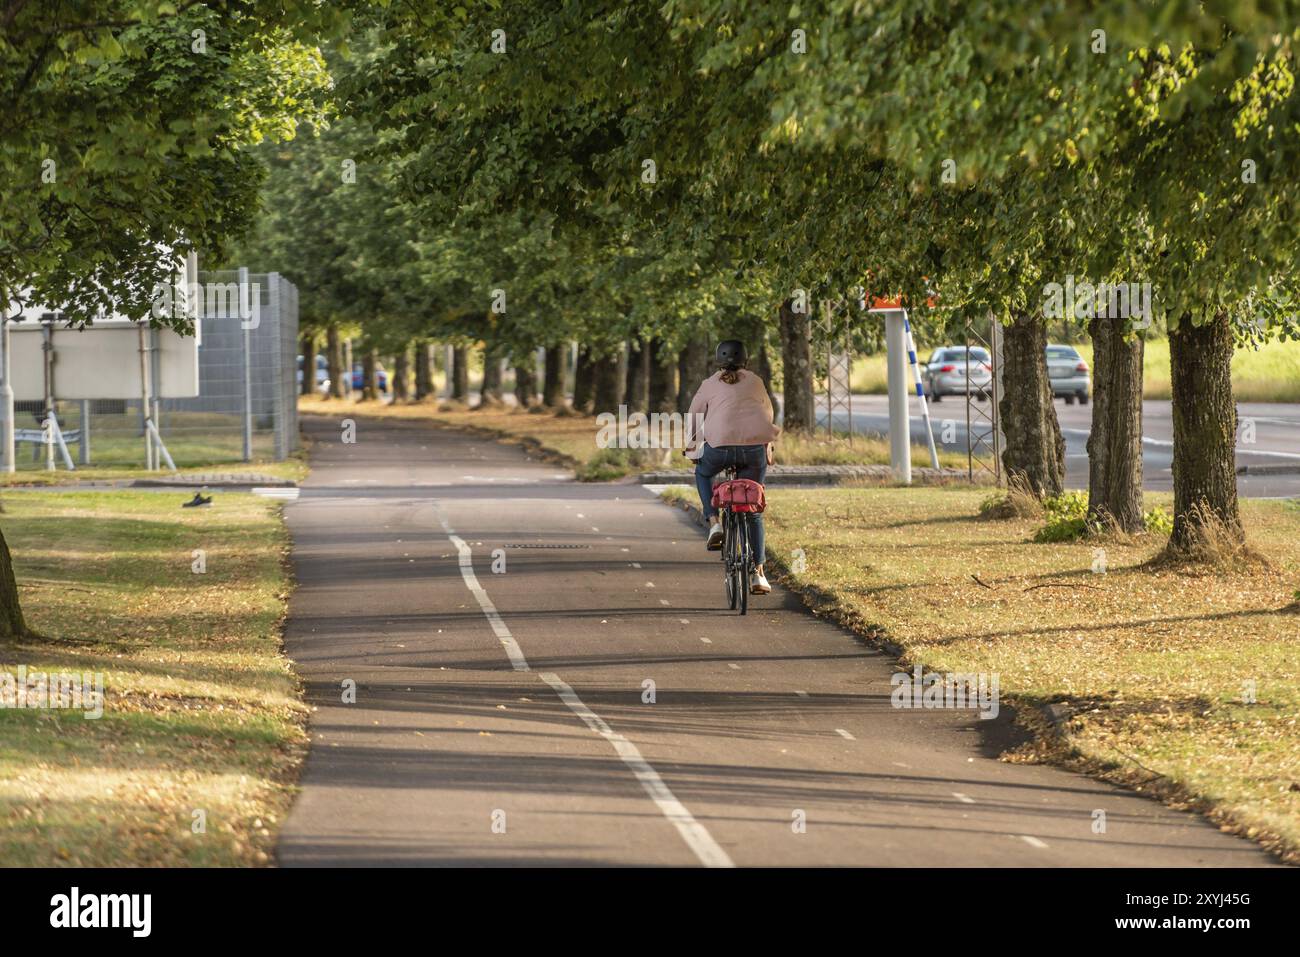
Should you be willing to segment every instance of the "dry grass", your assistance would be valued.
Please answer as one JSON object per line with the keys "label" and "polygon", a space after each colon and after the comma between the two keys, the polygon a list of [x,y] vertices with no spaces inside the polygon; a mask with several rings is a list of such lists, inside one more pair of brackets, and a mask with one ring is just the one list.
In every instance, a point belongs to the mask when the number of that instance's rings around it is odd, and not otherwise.
{"label": "dry grass", "polygon": [[979,517],[989,520],[1022,519],[1037,519],[1042,517],[1044,511],[1042,502],[1035,496],[1022,476],[1016,474],[1011,477],[1004,491],[992,493],[980,503],[978,511]]}
{"label": "dry grass", "polygon": [[470,410],[459,404],[434,399],[405,403],[357,402],[347,399],[323,399],[314,396],[299,398],[299,411],[303,414],[340,414],[342,409],[360,415],[428,422],[460,428],[475,428],[489,430],[504,438],[520,439],[531,436],[547,449],[564,458],[572,465],[588,461],[598,450],[595,441],[597,426],[594,418],[574,415],[558,416],[548,413],[531,415],[512,406],[485,410]]}
{"label": "dry grass", "polygon": [[[1205,811],[1222,823],[1300,860],[1300,605],[1295,599],[1300,577],[1300,508],[1282,502],[1246,501],[1241,506],[1251,546],[1268,558],[1267,565],[1214,569],[1193,565],[1150,566],[1165,541],[1148,535],[1097,543],[1029,543],[1042,518],[981,521],[976,516],[983,493],[974,489],[892,489],[770,490],[767,518],[769,553],[777,559],[803,548],[807,569],[789,582],[834,597],[824,608],[866,634],[882,632],[902,647],[906,659],[943,671],[999,673],[1003,693],[1032,717],[1040,704],[1065,703],[1073,712],[1060,741],[1045,756]],[[1149,495],[1147,505],[1168,504],[1168,496]]]}
{"label": "dry grass", "polygon": [[1268,557],[1257,549],[1243,536],[1241,527],[1227,523],[1205,503],[1198,503],[1189,510],[1193,520],[1188,525],[1189,532],[1188,539],[1183,545],[1177,546],[1171,540],[1164,550],[1149,562],[1153,567],[1188,566],[1217,569],[1227,572],[1247,573],[1256,568],[1267,570],[1270,564]]}
{"label": "dry grass", "polygon": [[[289,661],[281,654],[280,629],[288,583],[283,560],[287,542],[276,506],[253,496],[218,492],[209,509],[181,510],[184,493],[118,492],[26,492],[7,496],[3,527],[14,557],[28,625],[53,640],[0,646],[0,670],[12,673],[20,665],[48,672],[103,672],[105,697],[103,717],[93,721],[68,710],[0,710],[0,862],[23,866],[254,865],[269,863],[277,827],[287,814],[306,741],[304,708]],[[206,552],[206,574],[193,573],[194,549]],[[194,811],[206,812],[206,833],[193,834]]]}
{"label": "dry grass", "polygon": [[[337,414],[346,407],[354,414],[427,421],[445,426],[486,430],[507,441],[526,442],[559,458],[585,480],[610,480],[641,471],[665,469],[688,471],[694,466],[674,449],[637,450],[600,448],[595,442],[600,427],[596,418],[567,410],[558,414],[538,406],[526,411],[513,406],[479,410],[440,400],[392,404],[322,399],[316,396],[299,399],[300,413]],[[785,434],[776,442],[775,462],[790,465],[889,464],[889,448],[886,440],[840,434],[832,437],[819,433],[812,435]],[[940,465],[962,469],[967,465],[965,454],[939,450]],[[914,465],[929,465],[929,453],[923,446],[913,446]]]}

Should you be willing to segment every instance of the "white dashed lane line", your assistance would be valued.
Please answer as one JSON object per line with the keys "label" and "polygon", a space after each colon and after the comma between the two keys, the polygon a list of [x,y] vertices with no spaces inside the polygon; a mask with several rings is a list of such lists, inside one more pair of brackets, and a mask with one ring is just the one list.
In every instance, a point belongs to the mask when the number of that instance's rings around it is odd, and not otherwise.
{"label": "white dashed lane line", "polygon": [[[733,867],[734,863],[705,827],[694,818],[630,740],[614,730],[582,701],[573,689],[556,674],[547,672],[539,675],[575,715],[610,744],[661,812],[675,828],[702,864],[709,867]],[[530,671],[527,659],[486,592],[478,582],[472,567],[472,553],[468,544],[459,538],[439,510],[438,519],[449,539],[456,548],[462,577],[506,651],[516,671]]]}
{"label": "white dashed lane line", "polygon": [[497,611],[489,596],[478,582],[472,567],[472,553],[470,547],[460,538],[454,534],[444,521],[444,526],[453,545],[457,548],[459,565],[465,584],[474,596],[488,620],[494,632],[505,649],[515,671],[530,671],[529,667],[522,651]]}
{"label": "white dashed lane line", "polygon": [[632,742],[612,729],[583,703],[570,686],[553,673],[542,673],[541,677],[553,688],[564,703],[590,728],[608,741],[622,760],[632,771],[647,793],[706,867],[734,867],[734,863],[703,825],[699,824],[673,794],[657,773],[645,760]]}

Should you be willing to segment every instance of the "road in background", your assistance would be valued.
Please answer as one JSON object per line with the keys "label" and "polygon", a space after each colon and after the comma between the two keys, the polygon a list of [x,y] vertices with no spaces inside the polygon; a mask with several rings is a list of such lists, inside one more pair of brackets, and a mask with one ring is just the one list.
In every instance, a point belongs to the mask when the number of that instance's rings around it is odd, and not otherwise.
{"label": "road in background", "polygon": [[[1282,474],[1246,474],[1238,476],[1239,493],[1248,497],[1275,497],[1300,495],[1300,404],[1268,403],[1238,403],[1239,439],[1237,450],[1237,466],[1285,468],[1292,471]],[[1155,491],[1172,490],[1172,404],[1167,400],[1146,400],[1143,404],[1144,453],[1143,458],[1144,488]],[[1088,484],[1088,463],[1086,445],[1091,423],[1091,406],[1067,405],[1059,398],[1054,404],[1066,443],[1067,487],[1086,488]],[[938,449],[966,453],[966,402],[960,397],[946,397],[941,403],[930,405],[933,432]],[[888,436],[888,398],[883,395],[854,395],[852,421],[855,433]],[[914,444],[926,444],[924,422],[913,396],[910,427]],[[971,430],[977,437],[989,427],[976,419],[974,409],[989,411],[989,402],[974,403]],[[848,432],[847,417],[837,410],[834,427]],[[819,421],[825,424],[825,398],[818,400]],[[1247,422],[1254,423],[1254,442],[1240,441],[1251,437]],[[944,443],[945,431],[951,441]]]}

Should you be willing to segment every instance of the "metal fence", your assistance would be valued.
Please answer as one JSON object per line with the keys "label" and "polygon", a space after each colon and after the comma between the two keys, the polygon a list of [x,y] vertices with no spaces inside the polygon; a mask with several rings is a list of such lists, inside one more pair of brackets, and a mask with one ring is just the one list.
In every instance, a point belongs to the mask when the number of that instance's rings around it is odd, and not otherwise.
{"label": "metal fence", "polygon": [[[228,270],[199,272],[200,287],[206,290],[244,282],[257,293],[256,308],[248,319],[241,317],[233,299],[228,308],[204,309],[199,350],[199,396],[191,398],[157,399],[152,402],[162,439],[177,467],[285,459],[298,447],[297,386],[298,293],[296,287],[281,275]],[[115,467],[143,465],[145,454],[144,423],[140,400],[57,401],[57,418],[77,467]],[[16,402],[15,423],[29,438],[19,443],[15,458],[19,470],[45,468],[46,450],[35,434],[44,416],[41,402]]]}

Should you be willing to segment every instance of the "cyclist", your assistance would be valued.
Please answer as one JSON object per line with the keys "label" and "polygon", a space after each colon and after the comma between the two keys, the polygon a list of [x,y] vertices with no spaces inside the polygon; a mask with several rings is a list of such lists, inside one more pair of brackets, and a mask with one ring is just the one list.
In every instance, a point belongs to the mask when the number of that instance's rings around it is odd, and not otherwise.
{"label": "cyclist", "polygon": [[[774,411],[762,379],[746,369],[747,357],[743,342],[734,339],[720,342],[714,355],[719,371],[705,380],[694,395],[687,417],[687,443],[684,454],[696,461],[696,482],[705,518],[711,525],[706,545],[709,550],[721,550],[723,534],[712,502],[712,479],[728,467],[737,466],[737,477],[763,483],[767,466],[773,462],[771,445],[781,430],[773,423]],[[751,547],[756,567],[749,586],[753,594],[768,594],[772,590],[764,574],[765,540],[762,513],[755,513],[750,523]]]}

